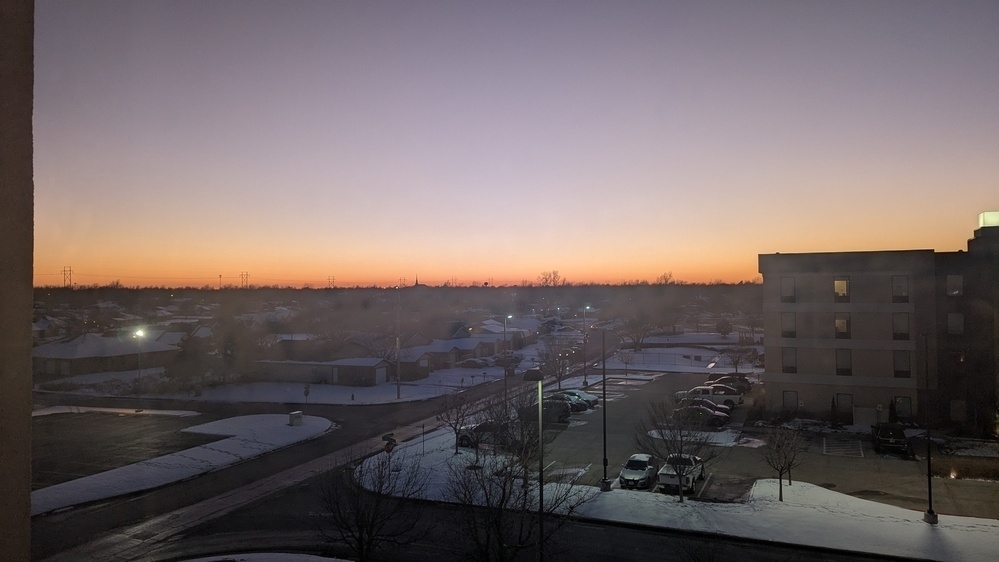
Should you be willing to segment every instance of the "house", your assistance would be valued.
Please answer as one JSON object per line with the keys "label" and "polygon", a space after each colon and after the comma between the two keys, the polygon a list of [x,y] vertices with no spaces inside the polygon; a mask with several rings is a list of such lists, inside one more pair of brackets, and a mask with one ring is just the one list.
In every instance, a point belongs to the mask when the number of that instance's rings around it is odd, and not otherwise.
{"label": "house", "polygon": [[391,377],[394,381],[394,366],[390,361],[380,358],[353,358],[328,361],[288,361],[264,360],[255,362],[256,369],[251,378],[269,382],[295,382],[307,384],[332,384],[348,386],[374,386],[388,382]]}
{"label": "house", "polygon": [[983,213],[966,252],[936,252],[932,250],[910,250],[759,255],[759,271],[763,275],[765,352],[766,407],[767,411],[841,417],[840,421],[862,424],[888,420],[889,414],[905,420],[930,415],[933,422],[965,425],[983,434],[995,425],[997,378],[996,328],[999,316],[999,213]]}
{"label": "house", "polygon": [[148,338],[123,335],[107,337],[92,333],[82,335],[38,346],[33,349],[33,373],[37,376],[48,378],[59,378],[101,372],[124,371],[166,366],[181,349],[177,346],[165,344]]}

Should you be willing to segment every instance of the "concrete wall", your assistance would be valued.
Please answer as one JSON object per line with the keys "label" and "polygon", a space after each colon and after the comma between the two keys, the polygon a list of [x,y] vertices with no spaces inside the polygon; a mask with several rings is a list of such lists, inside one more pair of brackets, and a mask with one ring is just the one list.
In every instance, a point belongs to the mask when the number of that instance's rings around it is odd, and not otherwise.
{"label": "concrete wall", "polygon": [[31,343],[33,236],[33,168],[32,145],[34,0],[4,0],[0,6],[0,148],[0,246],[0,356],[0,475],[0,561],[30,560],[31,411]]}

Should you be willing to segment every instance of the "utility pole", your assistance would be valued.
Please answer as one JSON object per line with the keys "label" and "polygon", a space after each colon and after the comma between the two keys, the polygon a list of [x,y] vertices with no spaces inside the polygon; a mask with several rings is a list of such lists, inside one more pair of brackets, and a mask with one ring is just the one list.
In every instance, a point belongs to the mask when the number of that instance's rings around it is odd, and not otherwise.
{"label": "utility pole", "polygon": [[401,399],[401,372],[400,339],[400,326],[401,304],[401,288],[397,288],[396,341],[396,368],[397,390],[397,399]]}
{"label": "utility pole", "polygon": [[328,276],[328,288],[333,288],[335,285],[335,276]]}
{"label": "utility pole", "polygon": [[64,281],[64,287],[72,287],[72,266],[65,266],[62,270]]}
{"label": "utility pole", "polygon": [[249,276],[248,272],[244,271],[240,273],[241,281],[241,287],[245,289],[248,288],[248,280]]}

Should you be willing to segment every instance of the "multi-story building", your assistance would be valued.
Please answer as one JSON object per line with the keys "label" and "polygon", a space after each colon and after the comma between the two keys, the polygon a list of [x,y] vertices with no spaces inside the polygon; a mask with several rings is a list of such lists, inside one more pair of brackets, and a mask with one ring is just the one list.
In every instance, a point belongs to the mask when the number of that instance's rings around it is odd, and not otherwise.
{"label": "multi-story building", "polygon": [[847,423],[872,423],[896,417],[902,420],[930,415],[934,423],[954,422],[979,434],[996,430],[999,331],[999,211],[979,215],[979,226],[964,252],[916,250],[759,255],[759,269],[763,277],[764,303],[766,408],[771,412],[797,413],[825,418],[835,415]]}

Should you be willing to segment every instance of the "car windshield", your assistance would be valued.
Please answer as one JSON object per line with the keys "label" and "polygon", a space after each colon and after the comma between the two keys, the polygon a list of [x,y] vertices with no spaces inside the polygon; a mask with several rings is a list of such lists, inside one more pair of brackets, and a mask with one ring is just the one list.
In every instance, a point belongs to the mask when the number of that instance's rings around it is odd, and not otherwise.
{"label": "car windshield", "polygon": [[648,467],[648,461],[641,459],[629,459],[625,466],[626,469],[635,470],[642,470]]}

